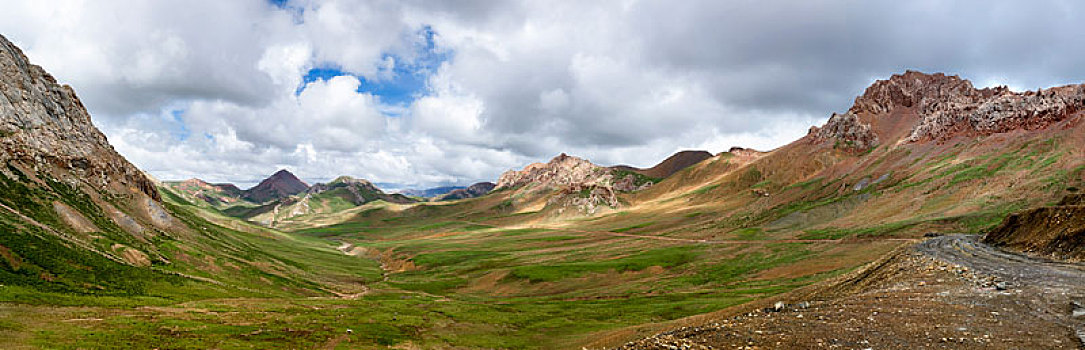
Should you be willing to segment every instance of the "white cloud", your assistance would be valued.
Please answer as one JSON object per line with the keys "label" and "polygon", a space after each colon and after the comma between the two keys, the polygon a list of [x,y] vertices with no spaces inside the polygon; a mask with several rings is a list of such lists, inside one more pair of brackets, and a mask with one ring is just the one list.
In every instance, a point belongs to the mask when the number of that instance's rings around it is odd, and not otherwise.
{"label": "white cloud", "polygon": [[[1078,82],[1085,69],[1077,60],[1085,43],[1073,30],[1085,7],[1075,4],[990,4],[986,2],[792,2],[778,3],[698,1],[469,1],[449,2],[399,1],[293,0],[285,10],[263,0],[214,1],[62,0],[52,1],[13,0],[0,3],[0,31],[63,82],[72,84],[118,151],[161,179],[193,177],[250,184],[283,166],[312,181],[344,174],[418,186],[494,179],[503,171],[564,152],[584,156],[600,163],[649,166],[681,148],[718,152],[735,145],[769,150],[803,135],[808,127],[845,108],[872,80],[911,68],[960,74],[980,85],[1005,84],[1028,88]],[[437,52],[449,58],[438,67],[422,67],[427,84],[412,103],[392,105],[386,87],[426,56],[429,29]],[[330,66],[353,74],[303,82],[306,71]]]}

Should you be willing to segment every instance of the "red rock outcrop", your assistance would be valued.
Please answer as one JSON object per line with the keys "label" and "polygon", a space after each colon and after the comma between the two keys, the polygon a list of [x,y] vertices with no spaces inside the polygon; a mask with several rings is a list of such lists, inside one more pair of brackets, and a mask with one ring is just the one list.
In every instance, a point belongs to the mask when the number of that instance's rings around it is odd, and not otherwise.
{"label": "red rock outcrop", "polygon": [[1035,91],[1014,92],[1005,87],[975,89],[970,81],[954,76],[947,76],[941,73],[931,74],[909,71],[874,83],[863,95],[858,97],[849,113],[861,115],[885,114],[897,108],[912,108],[921,118],[903,141],[912,142],[947,139],[959,135],[986,135],[1020,129],[1032,130],[1040,129],[1061,121],[1073,115],[1085,107],[1085,85],[1071,85]]}

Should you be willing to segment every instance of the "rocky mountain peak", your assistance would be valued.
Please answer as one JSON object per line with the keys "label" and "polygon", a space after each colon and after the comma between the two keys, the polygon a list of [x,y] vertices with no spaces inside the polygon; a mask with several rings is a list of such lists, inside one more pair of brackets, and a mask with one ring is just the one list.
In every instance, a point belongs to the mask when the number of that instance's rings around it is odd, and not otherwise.
{"label": "rocky mountain peak", "polygon": [[31,64],[21,50],[4,37],[0,35],[0,160],[8,165],[21,166],[30,171],[83,183],[98,191],[126,195],[132,191],[140,192],[159,202],[160,197],[153,181],[114,150],[105,137],[92,123],[90,116],[70,86],[60,84],[39,66]]}
{"label": "rocky mountain peak", "polygon": [[575,183],[594,182],[589,180],[596,178],[606,173],[605,168],[600,167],[584,159],[562,153],[546,163],[533,163],[519,171],[513,170],[503,173],[497,183],[497,188],[511,188],[531,184],[543,187],[550,187],[563,186]]}
{"label": "rocky mountain peak", "polygon": [[294,174],[289,171],[285,169],[281,169],[273,174],[267,179],[296,182],[305,183],[297,178]]}
{"label": "rocky mountain peak", "polygon": [[877,114],[886,113],[897,107],[915,108],[922,113],[928,113],[933,106],[950,103],[972,103],[1008,92],[1007,87],[1002,87],[978,89],[974,88],[971,82],[955,75],[949,76],[942,73],[929,74],[910,70],[902,74],[896,74],[886,80],[879,80],[866,89],[863,95],[857,97],[853,106],[848,112],[856,114],[867,113]]}
{"label": "rocky mountain peak", "polygon": [[904,109],[918,116],[911,129],[899,142],[918,142],[930,140],[944,140],[960,135],[970,136],[994,134],[1019,129],[1040,129],[1064,120],[1085,109],[1085,85],[1071,85],[1035,91],[1013,92],[1004,86],[978,89],[968,80],[940,73],[930,74],[913,71],[908,71],[874,83],[860,96],[846,113],[833,115],[824,126],[811,128],[810,133],[815,140],[858,150],[864,150],[883,142],[871,124],[897,110]]}
{"label": "rocky mountain peak", "polygon": [[982,98],[977,98],[975,94],[941,103],[924,105],[920,113],[922,118],[904,141],[913,142],[928,140],[944,140],[960,134],[967,135],[986,135],[1020,129],[1032,130],[1041,129],[1066,119],[1085,109],[1085,85],[1069,85],[1036,91],[1012,92],[1004,88],[998,89],[996,94],[984,92],[991,89],[977,90]]}

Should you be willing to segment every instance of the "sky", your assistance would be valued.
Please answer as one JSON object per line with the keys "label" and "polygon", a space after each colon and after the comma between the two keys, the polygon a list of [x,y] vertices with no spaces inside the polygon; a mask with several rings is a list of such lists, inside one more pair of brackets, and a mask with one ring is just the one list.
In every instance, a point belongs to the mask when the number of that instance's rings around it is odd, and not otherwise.
{"label": "sky", "polygon": [[0,3],[0,32],[59,80],[74,87],[100,129],[123,156],[162,181],[195,178],[250,186],[283,167],[312,183],[347,175],[369,179],[393,190],[496,180],[500,173],[565,152],[605,165],[651,166],[678,150],[701,149],[716,153],[737,145],[766,151],[795,140],[836,112],[844,112],[871,82],[909,69],[961,75],[978,86],[1007,85],[1016,90],[1080,83],[1085,74],[1085,40],[1079,18],[1085,18],[1085,3],[1073,1],[639,1],[505,1],[187,0],[7,0]]}

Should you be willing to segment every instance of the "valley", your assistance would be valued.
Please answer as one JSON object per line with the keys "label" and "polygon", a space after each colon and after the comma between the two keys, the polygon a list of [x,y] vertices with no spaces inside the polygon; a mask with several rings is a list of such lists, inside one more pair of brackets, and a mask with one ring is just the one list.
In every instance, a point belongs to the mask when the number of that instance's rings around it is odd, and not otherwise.
{"label": "valley", "polygon": [[1062,310],[1082,297],[1081,220],[1057,221],[1058,236],[1036,226],[1078,214],[1085,177],[1085,86],[1072,85],[1019,93],[1003,87],[979,89],[960,77],[909,71],[873,83],[848,110],[787,145],[766,152],[736,147],[723,152],[683,151],[653,167],[602,166],[566,153],[464,188],[416,192],[433,197],[386,192],[367,180],[344,176],[312,186],[283,169],[249,189],[195,179],[163,182],[151,178],[119,155],[96,128],[71,87],[61,85],[1,36],[0,119],[0,231],[0,348],[311,348],[340,349],[505,348],[509,349],[722,347],[789,348],[825,347],[1076,348],[1081,320]]}

